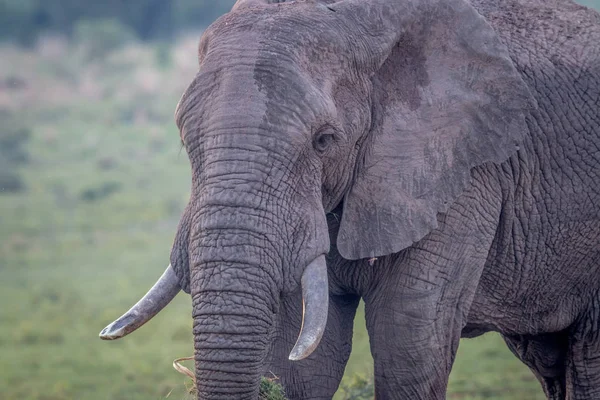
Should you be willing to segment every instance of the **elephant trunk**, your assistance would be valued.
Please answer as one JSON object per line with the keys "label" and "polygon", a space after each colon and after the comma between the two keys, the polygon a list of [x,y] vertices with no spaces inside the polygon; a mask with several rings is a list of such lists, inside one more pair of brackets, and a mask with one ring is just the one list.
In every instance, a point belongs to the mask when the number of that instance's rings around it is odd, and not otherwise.
{"label": "elephant trunk", "polygon": [[[235,41],[230,46],[216,47],[203,56],[204,73],[198,75],[196,84],[182,97],[176,112],[177,123],[185,140],[193,171],[192,207],[193,211],[188,248],[193,305],[196,365],[199,398],[222,398],[233,399],[256,398],[260,379],[270,345],[270,335],[282,294],[297,290],[304,269],[312,271],[311,276],[320,277],[321,287],[325,282],[322,268],[307,268],[311,262],[329,251],[329,237],[322,202],[320,160],[298,157],[298,143],[307,130],[302,116],[314,113],[314,103],[307,100],[286,104],[281,103],[283,91],[300,90],[305,81],[282,80],[282,65],[262,55],[262,47],[249,46],[241,50]],[[318,326],[301,336],[292,358],[303,359],[316,347],[325,316],[305,320],[308,326]],[[217,62],[219,74],[212,74],[211,59]],[[291,106],[295,111],[293,118],[284,118]],[[268,85],[259,84],[258,75],[270,81]],[[240,82],[257,82],[251,85],[240,90]],[[306,307],[316,302],[305,301]]]}
{"label": "elephant trunk", "polygon": [[[248,177],[218,170],[219,162],[215,162],[213,168],[207,168],[202,193],[197,202],[198,210],[194,217],[189,250],[191,258],[191,290],[194,322],[193,326],[198,399],[256,399],[263,365],[267,355],[269,336],[279,300],[280,277],[276,273],[276,266],[280,261],[272,243],[272,218],[265,218],[265,214],[248,188]],[[240,193],[244,186],[246,193]]]}
{"label": "elephant trunk", "polygon": [[234,200],[232,192],[206,185],[204,193],[215,191],[232,197],[226,199],[220,196],[205,197],[205,206],[201,206],[191,235],[190,252],[192,256],[191,277],[191,287],[194,327],[193,326],[198,399],[254,399],[258,397],[259,383],[269,346],[270,333],[279,302],[281,281],[278,267],[281,261],[269,238],[270,218],[266,219],[249,206],[250,196],[246,195],[243,201]]}
{"label": "elephant trunk", "polygon": [[[249,133],[234,136],[227,130],[209,141],[219,144],[218,148],[204,148],[202,156],[203,160],[193,193],[195,209],[189,243],[191,290],[193,308],[196,373],[199,399],[257,399],[261,374],[264,374],[275,317],[283,292],[297,289],[302,284],[306,315],[303,330],[290,358],[296,360],[305,358],[316,348],[324,329],[327,316],[327,276],[324,256],[329,246],[324,212],[309,210],[305,198],[298,199],[296,189],[286,179],[286,168],[278,166],[277,161],[265,163],[265,157],[260,156],[262,144]],[[222,144],[235,140],[235,146]]]}
{"label": "elephant trunk", "polygon": [[[233,288],[212,289],[201,291],[193,296],[194,341],[198,398],[203,400],[214,399],[254,399],[258,397],[259,382],[268,348],[269,333],[273,320],[273,314],[268,303],[250,290],[241,290],[232,282]],[[253,267],[246,265],[238,264],[229,268]]]}
{"label": "elephant trunk", "polygon": [[[265,372],[263,368],[270,337],[274,314],[273,306],[277,307],[278,297],[263,299],[265,292],[270,293],[266,287],[258,287],[260,282],[268,282],[270,277],[265,276],[254,266],[242,263],[234,263],[227,267],[239,271],[246,270],[240,275],[249,274],[244,278],[224,279],[218,276],[223,270],[211,273],[203,281],[210,289],[201,289],[193,298],[193,307],[196,371],[199,399],[242,398],[254,399],[257,395],[259,378]],[[302,287],[304,312],[302,326],[298,339],[290,354],[290,360],[300,360],[310,355],[318,345],[324,331],[327,319],[328,289],[325,256],[319,256],[305,268],[302,278]]]}

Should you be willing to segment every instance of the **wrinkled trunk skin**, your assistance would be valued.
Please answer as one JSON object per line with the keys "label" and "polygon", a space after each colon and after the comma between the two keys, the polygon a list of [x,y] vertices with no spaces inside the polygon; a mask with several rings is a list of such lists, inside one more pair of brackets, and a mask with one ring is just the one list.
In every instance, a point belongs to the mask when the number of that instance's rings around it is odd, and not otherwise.
{"label": "wrinkled trunk skin", "polygon": [[210,292],[202,292],[195,295],[193,300],[194,336],[197,385],[199,399],[256,399],[258,395],[258,385],[264,363],[272,318],[269,309],[256,298],[245,291],[232,289]]}
{"label": "wrinkled trunk skin", "polygon": [[194,188],[195,209],[190,236],[191,288],[193,308],[195,352],[198,398],[203,400],[222,399],[257,399],[259,384],[269,346],[269,340],[282,288],[282,258],[286,225],[289,221],[284,220],[286,213],[281,200],[283,190],[265,195],[265,180],[270,176],[269,165],[252,160],[256,152],[239,149],[243,146],[238,139],[238,149],[205,151],[210,161],[204,163],[197,190]]}
{"label": "wrinkled trunk skin", "polygon": [[237,227],[219,227],[212,229],[203,229],[192,237],[199,237],[197,247],[192,245],[198,258],[194,257],[192,269],[192,290],[196,371],[199,399],[257,399],[258,385],[268,348],[268,341],[279,296],[278,284],[267,271],[275,270],[268,246],[261,234],[261,224],[256,217],[249,215],[244,216],[237,207],[204,207],[200,217],[204,222],[198,223],[203,226],[207,220],[230,216],[239,221]]}

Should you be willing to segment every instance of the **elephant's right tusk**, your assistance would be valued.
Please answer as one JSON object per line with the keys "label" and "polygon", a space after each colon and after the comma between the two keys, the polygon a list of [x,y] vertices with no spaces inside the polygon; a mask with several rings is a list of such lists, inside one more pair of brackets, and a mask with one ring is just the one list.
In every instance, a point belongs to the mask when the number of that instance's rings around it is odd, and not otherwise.
{"label": "elephant's right tusk", "polygon": [[166,306],[181,290],[176,276],[170,264],[166,270],[156,283],[141,300],[137,303],[125,314],[102,330],[99,335],[102,340],[113,340],[121,338],[134,331],[147,322]]}
{"label": "elephant's right tusk", "polygon": [[315,350],[319,343],[325,330],[327,319],[329,302],[328,297],[329,291],[327,271],[325,256],[321,255],[309,264],[306,268],[302,276],[303,312],[303,318],[301,330],[296,343],[289,356],[290,360],[295,361],[303,359],[307,357]]}

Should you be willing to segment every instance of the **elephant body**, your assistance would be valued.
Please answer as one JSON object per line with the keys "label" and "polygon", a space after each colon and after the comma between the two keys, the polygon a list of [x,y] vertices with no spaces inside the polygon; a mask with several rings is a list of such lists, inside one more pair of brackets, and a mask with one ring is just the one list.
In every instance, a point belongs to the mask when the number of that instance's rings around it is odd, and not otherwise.
{"label": "elephant body", "polygon": [[[471,184],[446,213],[438,215],[439,227],[409,249],[374,260],[347,261],[334,251],[328,264],[333,296],[330,306],[339,317],[320,344],[325,348],[331,339],[332,349],[304,373],[286,363],[274,369],[296,384],[299,376],[305,376],[304,385],[292,398],[330,398],[343,372],[343,366],[325,360],[328,354],[342,354],[348,359],[351,343],[351,324],[359,297],[365,300],[367,324],[374,358],[377,399],[423,399],[444,398],[448,377],[460,337],[472,338],[491,331],[501,333],[510,349],[534,372],[549,399],[600,399],[600,261],[600,58],[595,43],[600,43],[600,17],[591,11],[567,1],[483,1],[470,2],[495,28],[539,106],[527,114],[527,136],[517,153],[501,164],[487,164],[471,170]],[[334,371],[328,393],[321,397],[322,388],[314,389],[310,382]],[[328,219],[330,231],[338,231],[342,208]],[[420,382],[416,389],[407,382]],[[405,334],[410,340],[397,339]]]}
{"label": "elephant body", "polygon": [[[208,30],[200,44],[200,72],[178,105],[177,120],[194,170],[192,196],[175,239],[171,262],[181,288],[192,295],[199,398],[255,398],[258,375],[277,374],[290,399],[330,399],[336,391],[351,351],[353,321],[359,301],[363,298],[375,372],[377,399],[442,400],[460,339],[498,331],[511,349],[535,374],[550,400],[600,399],[600,95],[600,15],[568,0],[298,1],[239,0],[233,11]],[[304,266],[326,253],[329,291],[327,324],[319,344],[292,361],[287,357],[300,331],[305,332],[311,303]]]}

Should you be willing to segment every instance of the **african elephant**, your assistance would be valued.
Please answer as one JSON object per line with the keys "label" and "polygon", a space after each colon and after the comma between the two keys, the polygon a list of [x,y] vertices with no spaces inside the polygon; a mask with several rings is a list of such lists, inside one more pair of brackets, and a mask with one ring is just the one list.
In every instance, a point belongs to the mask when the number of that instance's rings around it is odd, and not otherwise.
{"label": "african elephant", "polygon": [[178,104],[175,118],[192,166],[192,192],[177,232],[167,271],[144,299],[100,334],[105,339],[120,338],[146,322],[181,290],[191,293],[198,399],[257,399],[259,377],[269,371],[278,375],[290,399],[330,399],[336,391],[351,350],[353,320],[359,300],[363,298],[374,366],[377,399],[443,399],[459,340],[493,330],[502,334],[512,351],[533,370],[549,399],[600,399],[600,15],[569,0],[385,0],[295,1],[242,0],[204,32],[199,45],[199,71]]}

